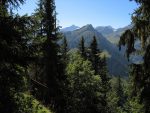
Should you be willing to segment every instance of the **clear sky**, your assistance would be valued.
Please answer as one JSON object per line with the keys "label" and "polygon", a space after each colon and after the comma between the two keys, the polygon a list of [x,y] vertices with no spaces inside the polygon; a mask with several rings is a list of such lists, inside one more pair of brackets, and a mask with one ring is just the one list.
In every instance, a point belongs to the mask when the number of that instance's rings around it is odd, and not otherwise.
{"label": "clear sky", "polygon": [[[137,8],[137,4],[135,2],[131,2],[128,0],[55,0],[56,2],[56,10],[58,14],[57,17],[59,25],[63,27],[67,27],[71,25],[76,25],[80,27],[87,24],[92,24],[94,27],[99,26],[105,26],[110,25],[115,28],[123,27],[130,24],[131,22],[131,15],[135,8],[136,9]],[[22,14],[21,15],[26,13],[31,14],[37,6],[36,5],[36,4],[38,0],[27,0],[25,4],[18,9],[18,13]]]}

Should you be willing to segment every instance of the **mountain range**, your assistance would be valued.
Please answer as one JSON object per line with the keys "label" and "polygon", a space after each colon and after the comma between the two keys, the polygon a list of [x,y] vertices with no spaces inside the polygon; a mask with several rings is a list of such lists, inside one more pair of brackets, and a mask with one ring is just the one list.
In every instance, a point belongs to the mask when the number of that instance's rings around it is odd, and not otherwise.
{"label": "mountain range", "polygon": [[113,27],[109,26],[97,26],[95,29],[104,36],[106,36],[110,34],[114,33],[115,29]]}
{"label": "mountain range", "polygon": [[122,28],[114,29],[113,27],[109,26],[99,26],[95,28],[95,29],[105,37],[107,38],[107,41],[108,39],[111,43],[118,44],[118,42],[122,33],[126,30],[129,29],[131,29],[133,25],[131,24]]}
{"label": "mountain range", "polygon": [[[65,36],[68,42],[69,48],[74,49],[72,48],[77,48],[80,40],[82,36],[84,37],[85,41],[85,45],[87,48],[90,44],[93,38],[93,36],[96,36],[97,41],[99,49],[108,53],[110,57],[109,56],[108,61],[107,59],[109,73],[112,75],[118,75],[127,76],[128,72],[128,62],[127,60],[119,50],[117,46],[109,41],[108,38],[105,37],[107,34],[111,34],[111,33],[115,32],[113,28],[110,26],[105,27],[107,28],[102,28],[102,26],[100,31],[100,28],[100,27],[95,28],[90,24],[89,24],[79,28],[80,27],[75,27],[78,28],[73,30],[70,26],[71,30],[67,31],[61,30],[62,32]],[[98,28],[99,30],[97,30]],[[110,30],[107,30],[108,29]],[[105,36],[104,35],[105,33]]]}

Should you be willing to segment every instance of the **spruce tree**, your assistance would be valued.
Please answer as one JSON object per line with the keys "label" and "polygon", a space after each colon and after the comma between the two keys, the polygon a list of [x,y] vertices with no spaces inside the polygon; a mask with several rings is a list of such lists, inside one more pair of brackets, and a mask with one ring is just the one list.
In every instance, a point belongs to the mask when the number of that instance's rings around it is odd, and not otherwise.
{"label": "spruce tree", "polygon": [[33,95],[40,101],[44,104],[51,107],[54,111],[58,112],[58,111],[62,110],[63,103],[64,101],[62,100],[63,96],[63,86],[64,78],[65,80],[63,69],[64,71],[64,66],[62,61],[61,60],[61,56],[59,55],[60,51],[59,46],[57,43],[57,37],[58,35],[56,27],[56,17],[55,4],[54,0],[39,0],[38,4],[38,8],[36,9],[34,14],[31,16],[33,19],[34,24],[33,25],[33,33],[29,34],[33,36],[32,44],[33,44],[35,49],[34,52],[34,57],[36,58],[34,62],[30,67],[30,72],[31,70],[30,76],[32,84],[32,86],[31,90]]}
{"label": "spruce tree", "polygon": [[61,48],[62,52],[61,50],[62,56],[64,59],[65,61],[67,57],[68,48],[68,44],[65,36],[63,39],[62,47]]}
{"label": "spruce tree", "polygon": [[[32,110],[32,105],[26,104],[29,102],[30,104],[31,100],[26,100],[27,103],[23,103],[21,100],[21,95],[25,92],[29,91],[28,88],[28,72],[27,74],[28,65],[31,60],[31,56],[30,45],[28,44],[29,38],[27,34],[30,30],[31,27],[29,23],[32,23],[29,17],[25,16],[22,17],[14,15],[15,16],[10,15],[8,11],[10,7],[9,8],[10,3],[12,7],[18,7],[22,0],[18,1],[11,0],[5,1],[3,0],[0,4],[0,8],[4,7],[3,8],[3,10],[0,10],[0,53],[1,51],[0,58],[0,108],[0,112],[3,113],[16,113],[20,112],[21,113],[28,112],[30,113]],[[29,107],[30,105],[30,108],[24,108],[23,106]],[[15,99],[16,97],[17,95],[17,99]]]}
{"label": "spruce tree", "polygon": [[95,72],[95,74],[99,75],[101,79],[101,100],[100,104],[101,102],[101,108],[100,106],[101,112],[105,113],[109,113],[110,111],[110,109],[108,105],[108,92],[109,92],[111,88],[109,82],[110,79],[109,76],[107,68],[106,57],[105,55],[102,59],[100,56],[100,52],[101,53],[99,49],[98,48],[96,37],[94,35],[93,40],[90,46],[91,51],[90,54],[90,60],[92,63],[93,68]]}
{"label": "spruce tree", "polygon": [[110,78],[108,73],[106,61],[106,57],[104,56],[101,60],[101,69],[100,73],[101,81],[101,86],[102,90],[101,88],[102,95],[101,99],[102,97],[102,112],[105,113],[109,113],[110,111],[110,109],[108,105],[108,93],[110,90],[111,89],[109,81],[110,81]]}
{"label": "spruce tree", "polygon": [[90,46],[91,51],[90,55],[90,59],[92,63],[93,67],[95,71],[95,74],[98,74],[98,70],[99,66],[98,68],[99,62],[99,56],[98,55],[99,51],[97,45],[97,41],[95,36],[93,36],[93,39]]}
{"label": "spruce tree", "polygon": [[85,58],[86,58],[86,53],[85,46],[84,42],[85,44],[84,37],[82,36],[79,43],[79,50],[81,54],[82,57]]}
{"label": "spruce tree", "polygon": [[58,91],[58,82],[57,63],[58,65],[57,53],[56,44],[54,40],[56,39],[56,34],[52,34],[55,32],[54,19],[54,13],[55,9],[54,2],[53,0],[45,0],[44,3],[44,21],[44,27],[46,35],[46,40],[44,44],[44,59],[45,67],[44,65],[45,71],[44,70],[45,76],[45,82],[48,88],[48,92],[47,92],[45,100],[44,99],[46,105],[47,104],[56,107],[56,102]]}
{"label": "spruce tree", "polygon": [[46,83],[44,71],[45,63],[44,58],[45,60],[44,53],[44,48],[46,37],[45,33],[44,20],[45,9],[44,8],[44,0],[38,0],[37,8],[31,17],[33,18],[33,22],[32,33],[30,34],[33,38],[32,39],[32,43],[34,50],[34,55],[35,59],[30,66],[29,72],[30,71],[31,86],[30,85],[31,94],[38,100],[44,103],[45,99],[47,98],[46,95],[48,93],[48,89]]}
{"label": "spruce tree", "polygon": [[124,92],[122,84],[122,81],[120,76],[118,76],[117,79],[116,92],[116,94],[118,98],[118,103],[117,101],[118,107],[123,107],[125,100]]}
{"label": "spruce tree", "polygon": [[39,25],[36,26],[36,22],[35,24],[36,38],[40,41],[37,41],[40,47],[38,53],[37,51],[38,57],[37,55],[39,62],[38,60],[39,65],[35,63],[39,69],[40,73],[38,73],[36,72],[37,70],[35,69],[35,77],[41,85],[36,86],[34,87],[38,89],[38,92],[33,94],[35,94],[39,96],[35,96],[46,105],[50,106],[55,112],[63,112],[64,100],[63,94],[64,82],[65,79],[63,62],[61,60],[59,53],[60,51],[59,46],[57,43],[57,37],[58,35],[56,25],[56,17],[55,4],[54,0],[40,0],[39,3],[39,9],[37,9],[37,12],[33,15]]}
{"label": "spruce tree", "polygon": [[[138,83],[134,81],[138,81],[140,77],[139,76],[141,72],[141,68],[142,69],[140,65],[131,64],[130,66],[130,70],[129,77],[127,81],[128,85],[127,83],[127,89],[125,90],[126,94],[126,98],[127,96],[124,106],[124,110],[127,112],[132,112],[141,113],[145,113],[144,109],[144,105],[140,102],[140,93],[141,93],[138,87],[139,87],[139,83]],[[136,74],[139,73],[139,75]]]}

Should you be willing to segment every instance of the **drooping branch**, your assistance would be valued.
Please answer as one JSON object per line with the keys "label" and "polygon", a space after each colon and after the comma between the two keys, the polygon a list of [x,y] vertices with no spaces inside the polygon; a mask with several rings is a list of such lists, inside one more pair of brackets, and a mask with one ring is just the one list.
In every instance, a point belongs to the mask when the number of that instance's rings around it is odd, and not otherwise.
{"label": "drooping branch", "polygon": [[129,55],[133,52],[135,51],[134,44],[135,37],[134,36],[133,32],[130,30],[126,30],[122,35],[120,38],[119,45],[119,49],[121,49],[122,44],[123,46],[127,45],[126,54],[128,59],[129,59]]}

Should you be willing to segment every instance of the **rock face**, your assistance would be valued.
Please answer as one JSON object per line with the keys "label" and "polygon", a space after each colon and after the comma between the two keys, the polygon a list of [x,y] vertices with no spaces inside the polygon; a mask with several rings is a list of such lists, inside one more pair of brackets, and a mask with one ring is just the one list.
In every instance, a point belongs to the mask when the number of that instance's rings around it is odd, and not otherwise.
{"label": "rock face", "polygon": [[80,40],[82,36],[84,37],[85,41],[85,45],[87,48],[90,44],[92,40],[94,35],[95,35],[97,39],[98,47],[100,50],[107,51],[110,55],[110,59],[109,57],[107,61],[108,65],[109,73],[113,75],[118,75],[127,76],[128,70],[128,63],[124,56],[120,53],[118,47],[113,44],[106,39],[103,35],[96,30],[95,30],[91,24],[86,25],[81,28],[73,31],[64,32],[64,36],[65,35],[68,42],[69,48],[74,49],[72,48],[77,48]]}

